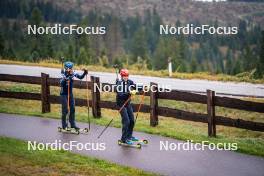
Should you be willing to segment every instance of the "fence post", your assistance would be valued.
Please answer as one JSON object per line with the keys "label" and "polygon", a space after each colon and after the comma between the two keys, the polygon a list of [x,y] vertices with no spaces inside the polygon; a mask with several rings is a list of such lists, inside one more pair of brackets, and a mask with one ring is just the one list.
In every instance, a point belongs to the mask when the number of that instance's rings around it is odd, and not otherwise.
{"label": "fence post", "polygon": [[42,113],[45,113],[50,112],[50,104],[49,100],[50,92],[50,87],[48,83],[48,81],[49,75],[44,73],[41,73],[41,95],[42,109]]}
{"label": "fence post", "polygon": [[215,92],[210,90],[207,90],[207,106],[208,122],[208,136],[211,137],[216,137],[216,131],[215,114],[215,104],[214,102]]}
{"label": "fence post", "polygon": [[158,125],[158,85],[155,83],[151,82],[150,85],[150,126],[156,127],[154,126]]}
{"label": "fence post", "polygon": [[92,85],[91,89],[92,93],[92,111],[93,115],[95,118],[99,118],[101,117],[100,100],[100,91],[96,86],[97,84],[98,88],[100,86],[100,82],[99,77],[90,76],[92,77],[90,77],[91,79]]}

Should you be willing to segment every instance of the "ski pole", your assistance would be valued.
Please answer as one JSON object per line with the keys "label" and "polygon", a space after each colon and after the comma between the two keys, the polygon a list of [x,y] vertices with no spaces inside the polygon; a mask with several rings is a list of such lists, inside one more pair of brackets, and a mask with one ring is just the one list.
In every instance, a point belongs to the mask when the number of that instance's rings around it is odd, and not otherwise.
{"label": "ski pole", "polygon": [[139,113],[139,112],[141,108],[143,103],[144,103],[145,92],[143,89],[143,95],[142,93],[141,101],[138,108],[135,120],[135,124],[136,123]]}
{"label": "ski pole", "polygon": [[87,97],[87,104],[88,118],[89,130],[90,132],[90,122],[89,109],[90,109],[89,106],[89,91],[88,87],[89,89],[88,82],[88,78],[87,77],[89,76],[86,75],[86,85],[87,91],[86,89]]}
{"label": "ski pole", "polygon": [[112,66],[115,68],[116,74],[116,78],[118,81],[118,70],[116,70],[120,67],[116,64]]}
{"label": "ski pole", "polygon": [[116,76],[118,80],[118,71],[116,67]]}
{"label": "ski pole", "polygon": [[69,119],[70,109],[70,102],[69,104],[70,98],[70,80],[67,81],[68,87],[68,91],[67,104],[68,113],[66,117],[68,118],[66,119],[68,124]]}
{"label": "ski pole", "polygon": [[129,96],[129,97],[122,106],[119,110],[118,112],[120,113],[126,105],[131,98],[131,96]]}
{"label": "ski pole", "polygon": [[99,139],[101,136],[106,130],[110,125],[112,123],[113,119],[113,117],[110,121],[105,127],[102,131],[97,138]]}
{"label": "ski pole", "polygon": [[[110,121],[105,127],[102,131],[97,138],[99,139],[106,130],[110,125],[112,123],[113,119],[113,117]],[[131,98],[131,96],[129,96],[129,97],[122,106],[119,110],[118,112],[120,113],[122,110],[124,108]]]}

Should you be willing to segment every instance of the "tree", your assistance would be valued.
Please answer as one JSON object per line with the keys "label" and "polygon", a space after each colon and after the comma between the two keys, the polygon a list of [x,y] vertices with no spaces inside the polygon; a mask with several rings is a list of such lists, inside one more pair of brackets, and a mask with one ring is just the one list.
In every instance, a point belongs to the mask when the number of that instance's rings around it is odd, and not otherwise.
{"label": "tree", "polygon": [[[84,64],[95,63],[95,60],[92,59],[95,58],[94,53],[92,50],[91,45],[91,40],[89,36],[85,34],[81,34],[81,35],[76,34],[76,47],[75,51],[76,57],[79,62]],[[88,16],[81,21],[81,22],[79,26],[86,27],[88,24]],[[82,47],[82,52],[81,50]],[[81,61],[80,59],[81,57]]]}
{"label": "tree", "polygon": [[241,20],[239,21],[239,25],[238,29],[239,29],[237,36],[241,41],[242,42],[238,43],[239,45],[243,47],[245,43],[247,28],[247,24],[245,20]]}
{"label": "tree", "polygon": [[[41,53],[42,49],[41,51],[41,45],[44,43],[40,40],[42,40],[42,37],[40,35],[36,34],[32,39],[33,39],[31,43],[30,44],[32,47],[32,52],[31,56],[33,54],[32,58],[34,62],[36,61],[35,59],[36,57],[34,56],[39,56],[36,58],[38,58],[42,55]],[[35,7],[32,12],[31,15],[29,22],[32,25],[40,26],[42,23],[42,18],[43,20],[41,12],[37,7]]]}
{"label": "tree", "polygon": [[235,63],[234,68],[233,66],[232,74],[235,75],[242,72],[242,70],[241,66],[242,68],[241,63],[239,58]]}
{"label": "tree", "polygon": [[177,62],[179,66],[179,67],[178,71],[185,72],[186,72],[187,68],[186,70],[186,63],[185,65],[186,59],[185,61],[186,57],[186,53],[187,45],[185,39],[183,35],[181,35],[179,39],[179,46],[178,55]]}
{"label": "tree", "polygon": [[32,10],[30,21],[29,21],[31,25],[33,25],[40,26],[42,22],[43,19],[42,14],[38,7],[34,7],[33,12]]}
{"label": "tree", "polygon": [[259,57],[258,61],[257,68],[255,76],[257,78],[263,78],[264,72],[264,31],[262,31],[262,36],[260,51]]}
{"label": "tree", "polygon": [[255,62],[254,64],[255,60],[253,59],[255,59],[253,55],[252,51],[249,45],[247,44],[245,47],[245,49],[243,53],[243,60],[242,64],[243,68],[244,71],[248,71],[252,70],[255,66]]}
{"label": "tree", "polygon": [[165,69],[167,66],[167,60],[169,56],[170,58],[170,54],[168,53],[167,42],[165,38],[164,37],[160,37],[156,49],[154,53],[153,60],[153,68],[156,70]]}
{"label": "tree", "polygon": [[49,38],[47,40],[47,50],[46,48],[47,52],[48,53],[46,53],[48,58],[53,58],[54,56],[54,52],[52,43],[52,39],[50,38]]}
{"label": "tree", "polygon": [[122,52],[122,37],[121,33],[119,20],[115,17],[112,21],[108,29],[108,31],[106,35],[106,43],[107,51],[109,58],[109,62],[112,63],[114,58],[121,54]]}
{"label": "tree", "polygon": [[148,9],[147,11],[146,9],[144,23],[145,28],[146,38],[148,46],[148,50],[149,50],[151,54],[153,54],[156,48],[159,38],[159,27],[161,23],[162,25],[162,21],[155,8],[153,11],[153,13]]}
{"label": "tree", "polygon": [[132,55],[132,59],[135,63],[136,62],[138,57],[140,57],[144,60],[146,60],[148,59],[148,55],[147,44],[145,36],[145,32],[143,28],[140,28],[134,35],[134,37],[132,41],[131,51]]}
{"label": "tree", "polygon": [[0,56],[3,56],[4,54],[5,46],[5,42],[1,33],[0,34]]}
{"label": "tree", "polygon": [[224,68],[226,74],[231,74],[233,65],[232,66],[233,55],[232,50],[228,49],[226,56],[226,62]]}
{"label": "tree", "polygon": [[181,59],[180,58],[180,52],[179,41],[177,40],[173,37],[160,37],[158,44],[154,53],[154,58],[153,62],[154,68],[155,70],[166,69],[168,64],[168,59],[170,56],[172,63],[172,67],[173,71],[182,71],[182,68],[186,69],[185,65]]}
{"label": "tree", "polygon": [[102,55],[99,60],[100,65],[106,67],[110,66],[109,65],[109,60],[107,56],[106,55]]}
{"label": "tree", "polygon": [[38,52],[37,51],[33,51],[31,54],[31,60],[34,62],[38,62],[39,58],[40,57]]}
{"label": "tree", "polygon": [[12,48],[10,46],[4,50],[3,57],[6,58],[11,59],[15,59],[16,57],[16,56]]}
{"label": "tree", "polygon": [[72,59],[74,58],[74,49],[71,43],[70,45],[69,43],[67,52],[66,56],[67,58]]}
{"label": "tree", "polygon": [[197,60],[193,57],[192,56],[190,67],[190,72],[193,73],[197,71],[197,64],[198,66]]}
{"label": "tree", "polygon": [[80,50],[80,54],[78,58],[77,59],[77,63],[80,64],[89,64],[90,63],[90,59],[89,55],[86,51],[84,47],[81,47]]}
{"label": "tree", "polygon": [[10,33],[11,30],[10,23],[8,19],[6,18],[2,18],[1,23],[1,29],[0,29],[4,35],[3,37],[8,38],[10,36],[11,32]]}

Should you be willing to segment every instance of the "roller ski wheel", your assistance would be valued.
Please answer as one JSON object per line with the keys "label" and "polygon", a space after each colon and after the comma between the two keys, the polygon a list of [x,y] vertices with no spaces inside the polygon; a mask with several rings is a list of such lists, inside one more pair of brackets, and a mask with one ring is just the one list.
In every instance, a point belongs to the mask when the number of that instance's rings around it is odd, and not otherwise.
{"label": "roller ski wheel", "polygon": [[148,140],[145,139],[141,141],[145,144],[148,144]]}
{"label": "roller ski wheel", "polygon": [[90,131],[89,130],[88,128],[85,128],[77,130],[82,134],[86,134]]}
{"label": "roller ski wheel", "polygon": [[125,143],[120,140],[118,140],[118,145],[123,146],[135,148],[141,149],[141,144],[137,143],[138,144],[129,144]]}
{"label": "roller ski wheel", "polygon": [[138,143],[146,145],[149,143],[148,140],[144,139],[139,139],[135,138],[131,140],[135,143]]}
{"label": "roller ski wheel", "polygon": [[144,139],[142,140],[132,141],[135,143],[144,144],[142,145],[147,145],[148,144],[148,140]]}
{"label": "roller ski wheel", "polygon": [[58,132],[61,132],[62,130],[62,128],[60,127],[58,127]]}

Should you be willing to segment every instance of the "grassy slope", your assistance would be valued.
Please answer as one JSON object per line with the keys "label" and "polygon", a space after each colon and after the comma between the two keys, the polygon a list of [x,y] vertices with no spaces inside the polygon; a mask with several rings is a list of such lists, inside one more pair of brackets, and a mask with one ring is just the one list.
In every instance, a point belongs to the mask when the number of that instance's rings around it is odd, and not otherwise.
{"label": "grassy slope", "polygon": [[[234,76],[222,74],[211,74],[207,72],[189,73],[183,73],[175,72],[172,74],[172,78],[185,79],[200,79],[204,80],[221,81],[245,82],[256,83],[264,83],[264,78],[262,79],[255,80],[255,79],[250,78],[249,74],[239,74],[242,76]],[[40,66],[56,68],[61,68],[61,64],[57,61],[53,60],[45,60],[38,63],[26,62],[7,60],[0,60],[0,64],[16,64],[21,65],[36,66]],[[168,77],[168,71],[166,70],[157,71],[147,70],[141,70],[137,69],[135,65],[126,65],[128,66],[124,66],[129,69],[131,74],[142,75],[150,76],[163,77]],[[106,72],[114,72],[114,68],[108,68],[98,65],[88,65],[90,66],[82,65],[78,65],[74,67],[77,69],[86,68],[91,71]]]}
{"label": "grassy slope", "polygon": [[19,140],[4,137],[0,137],[0,171],[1,175],[26,175],[28,176],[35,175],[91,175],[96,176],[107,175],[111,176],[116,175],[132,175],[155,175],[140,170],[122,166],[116,164],[101,160],[89,157],[85,157],[80,155],[71,153],[66,151],[53,151],[49,150],[37,151],[27,151],[27,143]]}
{"label": "grassy slope", "polygon": [[[179,120],[173,118],[163,117],[159,117],[159,125],[156,127],[149,127],[149,114],[145,113],[140,113],[135,129],[135,130],[155,134],[157,134],[183,140],[192,140],[198,142],[205,140],[212,142],[238,142],[239,153],[240,152],[256,155],[264,156],[264,133],[241,129],[221,126],[217,126],[217,138],[207,138],[207,125],[202,123]],[[13,113],[39,116],[51,118],[60,118],[60,105],[52,105],[51,113],[41,114],[41,106],[40,102],[27,100],[26,101],[11,99],[0,98],[0,112]],[[235,110],[224,108],[217,108],[216,111],[217,115],[221,115],[231,117],[260,122],[264,122],[264,114]],[[206,106],[201,104],[162,100],[158,102],[160,106],[164,106],[181,109],[188,111],[192,111],[204,113],[206,112]],[[112,110],[102,109],[102,118],[98,119],[92,119],[92,123],[103,125],[107,124],[111,118],[115,119],[112,126],[121,127],[119,114],[115,111]],[[0,90],[33,92],[40,93],[40,87],[35,85],[9,83],[0,84]],[[76,107],[77,121],[87,122],[87,110],[83,107]],[[102,100],[114,101],[114,95],[110,93],[103,93],[101,97]],[[85,90],[74,90],[75,97],[81,98],[85,98]],[[51,87],[51,94],[58,95],[59,88],[55,87]],[[133,98],[133,102],[138,102],[141,98],[137,96]],[[145,97],[145,103],[149,104],[149,97]],[[259,102],[264,102],[264,100],[258,99]]]}

